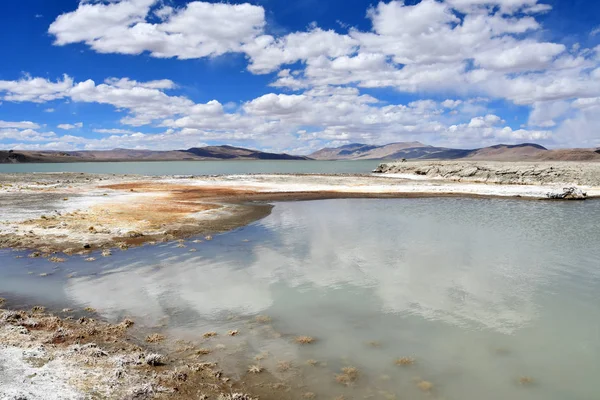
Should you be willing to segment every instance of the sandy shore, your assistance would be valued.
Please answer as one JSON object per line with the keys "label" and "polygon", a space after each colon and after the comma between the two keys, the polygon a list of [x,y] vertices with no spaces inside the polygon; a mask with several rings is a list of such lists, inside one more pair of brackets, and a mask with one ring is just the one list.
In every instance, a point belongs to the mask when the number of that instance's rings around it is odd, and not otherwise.
{"label": "sandy shore", "polygon": [[[455,172],[441,174],[439,164],[403,163],[399,167],[389,168],[381,174],[363,175],[248,175],[181,177],[153,177],[125,175],[100,175],[73,173],[0,174],[0,247],[5,247],[37,250],[31,257],[45,256],[58,251],[68,254],[85,253],[98,249],[120,248],[124,250],[131,246],[161,241],[170,241],[194,235],[208,235],[237,228],[262,218],[271,212],[270,202],[278,201],[360,197],[386,198],[393,197],[451,196],[510,197],[529,199],[546,199],[549,193],[560,193],[565,185],[572,185],[574,178],[569,174],[569,180],[561,181],[562,174],[552,182],[543,174],[538,174],[539,179],[529,178],[527,182],[492,183],[478,182],[479,174],[458,178],[466,168],[473,172],[473,165],[458,167],[446,164],[442,167]],[[591,178],[582,178],[579,186],[589,198],[600,197],[600,183],[593,187]],[[423,167],[436,173],[423,172]],[[600,176],[586,172],[586,176]],[[489,162],[483,168],[489,168]]]}

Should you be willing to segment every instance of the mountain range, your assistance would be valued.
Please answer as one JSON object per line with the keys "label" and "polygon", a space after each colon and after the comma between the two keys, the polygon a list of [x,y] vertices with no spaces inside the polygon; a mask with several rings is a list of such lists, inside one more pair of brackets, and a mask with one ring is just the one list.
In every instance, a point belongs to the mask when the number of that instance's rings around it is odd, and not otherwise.
{"label": "mountain range", "polygon": [[306,156],[298,156],[281,153],[272,153],[226,145],[216,146],[197,147],[184,150],[159,151],[128,149],[118,149],[99,151],[24,151],[18,150],[0,151],[0,163],[84,162],[133,161],[191,161],[214,160],[378,160],[422,159],[453,160],[457,159],[474,160],[513,161],[600,161],[600,149],[568,149],[550,150],[538,144],[528,143],[513,145],[500,144],[488,147],[472,149],[457,149],[431,146],[418,142],[400,142],[380,146],[357,143],[350,144],[334,148],[325,148]]}
{"label": "mountain range", "polygon": [[192,148],[185,150],[159,151],[127,149],[117,149],[101,151],[22,151],[18,150],[12,151],[0,151],[0,163],[24,163],[65,162],[88,162],[127,161],[191,161],[214,160],[307,160],[306,156],[297,156],[280,153],[272,153],[230,146],[223,145],[221,146],[211,146]]}
{"label": "mountain range", "polygon": [[386,160],[409,159],[426,159],[449,160],[459,159],[474,160],[515,161],[600,161],[600,149],[570,149],[550,150],[538,144],[528,143],[513,145],[500,144],[488,147],[472,149],[457,149],[431,146],[418,142],[400,142],[379,146],[355,143],[333,148],[324,148],[309,155],[310,158],[318,160]]}

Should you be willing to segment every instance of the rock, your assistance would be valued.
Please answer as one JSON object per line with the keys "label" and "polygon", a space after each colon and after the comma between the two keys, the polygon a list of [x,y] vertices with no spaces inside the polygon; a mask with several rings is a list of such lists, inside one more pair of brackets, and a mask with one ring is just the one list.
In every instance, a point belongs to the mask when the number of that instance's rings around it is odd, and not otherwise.
{"label": "rock", "polygon": [[145,361],[147,365],[153,366],[157,366],[164,365],[165,361],[163,356],[159,354],[150,354],[145,357]]}
{"label": "rock", "polygon": [[463,177],[471,177],[475,175],[478,171],[479,169],[475,166],[471,167],[468,167],[459,171],[458,174],[458,176]]}
{"label": "rock", "polygon": [[568,200],[585,200],[587,197],[587,193],[576,187],[568,187],[563,189],[562,193],[551,192],[547,193],[547,199]]}

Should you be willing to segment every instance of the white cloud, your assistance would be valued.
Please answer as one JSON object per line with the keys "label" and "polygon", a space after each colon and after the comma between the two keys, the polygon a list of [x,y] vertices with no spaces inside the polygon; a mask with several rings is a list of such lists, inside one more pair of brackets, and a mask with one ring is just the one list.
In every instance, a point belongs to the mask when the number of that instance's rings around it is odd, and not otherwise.
{"label": "white cloud", "polygon": [[34,102],[41,103],[65,97],[66,91],[72,87],[74,81],[69,76],[64,75],[62,80],[58,80],[53,82],[43,78],[32,78],[27,76],[17,81],[12,81],[0,80],[0,93],[5,92],[3,99],[7,101],[22,102]]}
{"label": "white cloud", "polygon": [[125,129],[111,128],[113,129],[93,129],[93,132],[97,133],[106,134],[116,135],[121,134],[131,134],[135,133],[134,131]]}
{"label": "white cloud", "polygon": [[187,98],[167,95],[158,86],[165,86],[167,81],[161,81],[160,85],[155,81],[140,84],[134,81],[127,80],[108,80],[104,83],[97,85],[92,79],[78,83],[68,90],[68,95],[73,101],[104,104],[110,104],[119,109],[129,110],[130,114],[121,120],[125,124],[137,126],[148,124],[155,120],[183,113],[195,104]]}
{"label": "white cloud", "polygon": [[161,23],[151,23],[147,21],[152,7],[157,4],[157,0],[123,0],[106,4],[82,2],[75,11],[60,15],[50,26],[49,33],[56,37],[55,44],[60,45],[83,42],[96,51],[103,53],[138,54],[148,52],[154,57],[187,59],[221,55],[228,52],[239,52],[243,44],[251,41],[262,32],[265,22],[264,8],[248,4],[231,4],[194,1],[181,8],[164,7],[153,13],[161,19]]}
{"label": "white cloud", "polygon": [[249,70],[256,73],[266,73],[274,71],[282,65],[303,61],[320,56],[335,57],[343,56],[355,50],[358,42],[346,35],[341,35],[331,30],[325,31],[319,28],[314,28],[307,32],[298,32],[290,34],[278,39],[268,35],[259,36],[252,41],[244,45],[243,49],[250,58]]}
{"label": "white cloud", "polygon": [[[388,104],[372,96],[363,94],[356,88],[328,86],[316,87],[297,94],[268,93],[245,103],[239,108],[226,112],[222,104],[215,99],[206,103],[196,103],[184,97],[168,95],[153,83],[135,82],[128,79],[109,79],[99,86],[90,80],[73,84],[63,96],[75,102],[86,102],[109,104],[129,114],[121,123],[145,125],[152,124],[164,127],[165,132],[152,134],[118,128],[94,130],[107,136],[99,139],[70,136],[37,137],[39,144],[45,148],[111,148],[118,147],[141,148],[186,148],[210,141],[242,143],[250,147],[268,147],[274,150],[302,149],[306,151],[330,143],[342,143],[354,141],[382,144],[402,140],[410,141],[415,140],[433,144],[466,144],[469,140],[490,143],[497,140],[513,143],[522,140],[551,140],[547,131],[512,130],[498,115],[472,116],[476,112],[485,111],[485,103],[477,99],[436,101],[423,99],[406,104]],[[16,141],[18,137],[12,132],[9,136]],[[162,84],[157,86],[169,88],[172,84]],[[67,125],[60,128],[70,128],[76,125]],[[298,141],[306,144],[298,147]]]}
{"label": "white cloud", "polygon": [[488,116],[474,118],[467,124],[459,124],[450,126],[442,135],[448,139],[447,144],[455,146],[473,147],[472,144],[476,143],[480,146],[492,145],[500,143],[509,144],[527,142],[534,142],[545,141],[551,139],[553,135],[551,131],[545,130],[533,130],[519,129],[515,130],[508,126],[502,126],[503,121],[497,115],[486,115]]}
{"label": "white cloud", "polygon": [[52,132],[40,132],[34,129],[17,129],[10,128],[8,129],[0,129],[0,140],[5,140],[9,139],[21,141],[32,142],[42,142],[50,140],[57,136]]}
{"label": "white cloud", "polygon": [[71,130],[84,127],[82,122],[77,122],[79,123],[69,124],[61,124],[57,125],[57,128],[65,130]]}
{"label": "white cloud", "polygon": [[41,127],[38,124],[30,121],[22,121],[18,122],[4,121],[0,120],[0,129],[5,128],[27,129],[38,129]]}
{"label": "white cloud", "polygon": [[547,68],[554,58],[566,50],[564,45],[552,43],[542,43],[530,41],[518,41],[514,40],[507,40],[501,47],[479,52],[474,58],[478,66],[487,69],[513,72],[522,70],[529,71],[542,70]]}
{"label": "white cloud", "polygon": [[[321,29],[314,23],[304,30],[280,35],[265,33],[265,11],[261,6],[192,1],[178,8],[158,0],[81,1],[77,9],[59,16],[49,29],[57,44],[84,43],[96,52],[131,54],[149,52],[153,57],[200,58],[234,52],[246,55],[248,70],[255,74],[276,73],[271,86],[277,89],[231,107],[215,99],[201,104],[181,95],[175,82],[169,79],[142,82],[127,78],[78,81],[66,76],[57,82],[27,76],[17,81],[0,81],[0,100],[16,102],[44,102],[55,100],[113,105],[122,125],[164,127],[164,133],[149,134],[119,127],[94,130],[107,136],[82,142],[66,137],[53,138],[52,143],[79,146],[143,147],[186,146],[206,141],[243,141],[280,148],[311,148],[327,143],[358,141],[377,143],[404,140],[419,140],[432,143],[490,143],[494,141],[540,140],[549,143],[563,143],[569,135],[565,126],[586,127],[574,143],[589,143],[596,106],[592,99],[600,98],[600,45],[594,49],[549,42],[538,17],[550,7],[537,0],[423,0],[412,6],[401,0],[375,3],[365,14],[373,26],[368,31],[344,26],[336,31]],[[516,129],[514,120],[482,99],[503,100],[531,109],[527,129]],[[407,104],[381,101],[365,92],[386,87],[420,100]]]}
{"label": "white cloud", "polygon": [[447,99],[441,103],[443,107],[451,109],[453,109],[457,107],[462,104],[462,100],[455,100]]}
{"label": "white cloud", "polygon": [[558,100],[560,101],[538,102],[534,103],[528,121],[528,125],[532,126],[548,128],[556,126],[556,119],[565,115],[570,109],[570,104],[566,101]]}
{"label": "white cloud", "polygon": [[526,13],[540,13],[549,11],[552,7],[546,4],[538,3],[538,0],[447,0],[448,3],[458,10],[465,11],[472,11],[483,7],[487,8],[492,7],[499,7],[502,13],[511,14],[520,11]]}

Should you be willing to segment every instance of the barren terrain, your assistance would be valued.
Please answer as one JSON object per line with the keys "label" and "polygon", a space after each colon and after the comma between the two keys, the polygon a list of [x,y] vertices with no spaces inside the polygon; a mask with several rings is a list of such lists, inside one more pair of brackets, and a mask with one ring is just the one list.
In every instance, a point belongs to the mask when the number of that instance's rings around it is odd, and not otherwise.
{"label": "barren terrain", "polygon": [[41,257],[60,250],[67,254],[91,252],[95,249],[126,248],[148,242],[168,241],[199,234],[207,235],[240,227],[268,215],[274,201],[359,197],[479,196],[486,197],[515,197],[527,199],[545,199],[550,194],[561,194],[564,186],[577,186],[590,198],[600,196],[600,164],[546,163],[542,165],[520,163],[411,162],[381,165],[377,175],[253,175],[182,177],[150,177],[127,175],[102,175],[71,173],[0,174],[0,247],[36,249]]}

